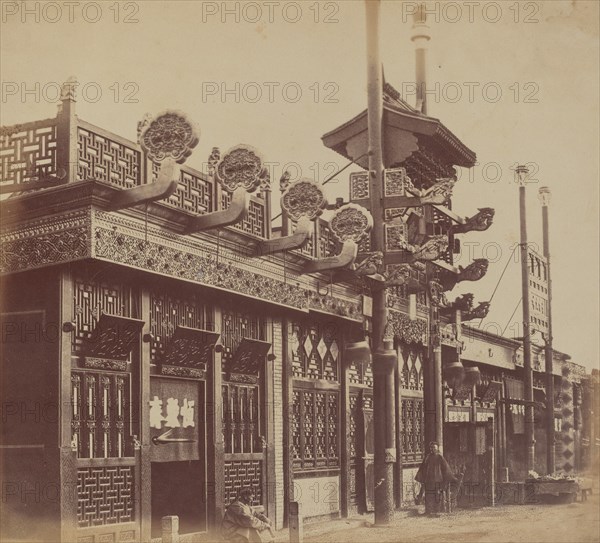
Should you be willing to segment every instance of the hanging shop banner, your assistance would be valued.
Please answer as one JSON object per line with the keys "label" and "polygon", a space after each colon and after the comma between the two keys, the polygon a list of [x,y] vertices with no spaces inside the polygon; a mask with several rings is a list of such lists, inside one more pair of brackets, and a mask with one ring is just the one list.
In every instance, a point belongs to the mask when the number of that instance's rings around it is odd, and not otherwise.
{"label": "hanging shop banner", "polygon": [[150,457],[152,462],[166,462],[196,460],[200,460],[200,439],[201,433],[204,429],[203,414],[199,401],[199,387],[203,385],[197,381],[152,377],[151,381],[149,405],[149,422],[151,437],[151,446]]}

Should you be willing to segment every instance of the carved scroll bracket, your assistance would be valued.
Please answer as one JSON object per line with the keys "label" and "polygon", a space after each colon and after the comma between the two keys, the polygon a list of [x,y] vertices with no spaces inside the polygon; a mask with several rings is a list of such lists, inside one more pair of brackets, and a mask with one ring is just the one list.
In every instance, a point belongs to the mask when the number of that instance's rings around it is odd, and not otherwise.
{"label": "carved scroll bracket", "polygon": [[154,117],[147,115],[144,120],[138,123],[138,139],[145,156],[150,160],[160,163],[160,168],[156,182],[142,185],[116,193],[110,204],[112,211],[167,198],[176,191],[179,181],[180,171],[179,164],[183,164],[199,141],[199,132],[193,123],[181,112],[168,110]]}
{"label": "carved scroll bracket", "polygon": [[[230,204],[227,209],[213,212],[191,218],[185,228],[185,233],[190,234],[210,229],[221,228],[240,222],[245,218],[248,212],[250,203],[250,194],[265,184],[269,180],[268,171],[264,166],[262,155],[254,148],[248,145],[240,144],[227,151],[214,167],[214,177],[224,190],[232,194]],[[213,148],[213,154],[216,159],[217,154]]]}
{"label": "carved scroll bracket", "polygon": [[350,203],[338,208],[334,213],[329,225],[331,231],[334,237],[343,244],[341,254],[324,258],[307,263],[303,269],[303,273],[308,273],[320,271],[325,271],[346,268],[353,264],[356,258],[358,250],[358,242],[368,235],[373,225],[373,219],[368,210],[359,205]]}

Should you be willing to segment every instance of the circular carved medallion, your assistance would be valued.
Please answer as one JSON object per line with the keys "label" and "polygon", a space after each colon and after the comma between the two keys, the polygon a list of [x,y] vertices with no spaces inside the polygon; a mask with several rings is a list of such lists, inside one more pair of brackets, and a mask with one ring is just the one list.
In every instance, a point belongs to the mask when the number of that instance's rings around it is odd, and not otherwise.
{"label": "circular carved medallion", "polygon": [[160,162],[168,158],[172,158],[178,163],[183,164],[199,141],[199,132],[193,123],[183,113],[169,110],[161,113],[155,117],[148,116],[138,125],[138,138],[141,146],[151,161]]}
{"label": "circular carved medallion", "polygon": [[373,224],[373,219],[368,210],[363,207],[356,204],[347,204],[337,209],[330,223],[330,228],[334,236],[341,242],[351,240],[358,242],[369,233]]}
{"label": "circular carved medallion", "polygon": [[226,191],[232,192],[239,187],[243,187],[246,191],[251,192],[255,191],[266,177],[267,172],[264,168],[262,155],[254,148],[248,145],[241,144],[234,147],[227,151],[217,165],[215,172],[216,179]]}
{"label": "circular carved medallion", "polygon": [[297,221],[304,216],[311,220],[319,216],[322,212],[327,203],[326,199],[320,184],[312,180],[302,178],[288,186],[281,198],[281,206],[283,210],[287,212],[289,216],[292,220]]}

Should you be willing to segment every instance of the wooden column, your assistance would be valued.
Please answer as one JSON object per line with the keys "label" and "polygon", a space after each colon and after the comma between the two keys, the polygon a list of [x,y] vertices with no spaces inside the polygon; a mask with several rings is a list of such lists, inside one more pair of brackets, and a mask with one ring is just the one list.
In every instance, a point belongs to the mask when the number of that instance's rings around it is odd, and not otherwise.
{"label": "wooden column", "polygon": [[[263,504],[266,509],[266,513],[269,518],[275,520],[276,498],[275,439],[275,422],[274,417],[276,416],[274,402],[274,372],[273,361],[266,360],[266,365],[264,373],[264,385],[263,404],[265,411],[264,421],[266,426],[265,430],[266,446],[264,450],[263,496]],[[273,329],[273,319],[269,316],[266,320],[266,335],[265,340],[271,344],[270,354],[273,354],[273,340],[274,336]]]}
{"label": "wooden column", "polygon": [[[61,541],[75,541],[77,528],[77,463],[76,452],[71,449],[71,433],[72,409],[68,407],[60,410],[59,444],[60,452],[60,470],[61,498]],[[72,333],[62,331],[62,325],[66,322],[73,322],[74,318],[73,307],[73,280],[70,265],[66,265],[59,274],[59,298],[60,314],[59,321],[60,327],[59,368],[60,390],[59,397],[61,406],[71,406],[71,363]]]}
{"label": "wooden column", "polygon": [[[350,442],[349,438],[350,414],[350,401],[349,378],[348,368],[343,356],[344,350],[344,345],[342,344],[339,349],[340,365],[339,363],[341,388],[340,393],[340,431],[339,435],[340,445],[340,505],[342,517],[348,517],[351,506],[350,499]],[[344,336],[343,340],[344,342],[348,339]]]}
{"label": "wooden column", "polygon": [[[149,407],[150,395],[150,383],[151,343],[142,340],[132,354],[133,365],[131,378],[133,383],[132,398],[132,405],[138,405],[139,420],[134,420],[134,425],[133,435],[137,434],[141,448],[134,452],[136,459],[136,473],[139,477],[139,501],[141,525],[141,541],[150,541],[152,516],[151,505],[151,498],[152,494],[151,481]],[[132,303],[133,308],[139,307],[140,314],[134,316],[145,321],[141,336],[150,333],[151,309],[150,292],[144,288],[139,291],[139,304]]]}
{"label": "wooden column", "polygon": [[396,444],[397,458],[395,466],[395,503],[397,511],[402,508],[403,494],[403,472],[402,455],[403,451],[402,442],[403,423],[402,418],[402,395],[401,366],[404,361],[400,346],[397,349],[397,362],[394,373],[395,382],[396,400],[395,406],[396,412]]}
{"label": "wooden column", "polygon": [[288,526],[290,511],[290,503],[295,500],[293,488],[294,481],[293,472],[293,460],[291,452],[291,408],[293,400],[293,374],[292,376],[290,345],[289,338],[292,331],[290,320],[285,316],[282,323],[282,350],[283,356],[282,365],[282,396],[283,436],[282,442],[283,446],[284,486],[284,527]]}
{"label": "wooden column", "polygon": [[[215,351],[213,363],[208,369],[208,377],[206,385],[206,412],[207,434],[207,466],[206,497],[208,502],[207,515],[207,528],[214,533],[219,533],[220,525],[224,512],[224,448],[222,424],[222,358],[221,353]],[[214,310],[214,316],[215,330],[220,331],[222,327],[222,315],[220,307],[216,306]],[[211,474],[215,477],[211,480]]]}

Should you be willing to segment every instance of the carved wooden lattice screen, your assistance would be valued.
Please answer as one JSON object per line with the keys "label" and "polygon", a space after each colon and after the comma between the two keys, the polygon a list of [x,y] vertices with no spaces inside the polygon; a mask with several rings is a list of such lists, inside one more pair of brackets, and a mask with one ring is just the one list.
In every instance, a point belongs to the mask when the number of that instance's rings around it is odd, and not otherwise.
{"label": "carved wooden lattice screen", "polygon": [[290,331],[289,352],[294,380],[292,411],[292,453],[294,469],[299,471],[335,468],[339,467],[339,433],[340,423],[339,382],[340,352],[341,348],[337,323],[333,322],[294,323]]}
{"label": "carved wooden lattice screen", "polygon": [[[248,213],[245,219],[240,222],[233,225],[233,227],[262,238],[265,238],[265,201],[261,198],[257,196],[251,196],[251,198]],[[222,209],[226,209],[229,207],[231,200],[231,194],[224,192],[221,198],[221,205]]]}
{"label": "carved wooden lattice screen", "polygon": [[233,359],[237,349],[244,338],[264,340],[264,326],[257,314],[244,314],[225,308],[222,314],[221,338],[224,348],[222,355],[223,369],[222,399],[223,403],[223,428],[225,453],[224,494],[225,506],[234,500],[241,487],[254,487],[256,504],[260,504],[262,500],[264,460],[262,437],[264,430],[263,409],[264,395],[261,375],[255,383],[240,383],[227,381],[227,369]]}
{"label": "carved wooden lattice screen", "polygon": [[41,179],[57,174],[56,149],[56,118],[42,121],[22,124],[4,128],[0,134],[0,180],[2,184],[18,184]]}
{"label": "carved wooden lattice screen", "polygon": [[81,121],[77,131],[78,143],[78,179],[83,180],[96,179],[123,188],[130,188],[141,183],[141,152],[134,143],[128,145],[118,136],[109,137],[100,129],[95,130],[94,126]]}
{"label": "carved wooden lattice screen", "polygon": [[365,503],[366,498],[365,491],[365,435],[363,405],[363,398],[370,402],[373,383],[372,361],[365,363],[345,361],[348,365],[348,379],[350,384],[348,430],[349,455],[348,478],[350,503],[355,506],[359,506],[361,511]]}
{"label": "carved wooden lattice screen", "polygon": [[423,398],[402,398],[402,458],[403,464],[417,463],[422,461],[424,452],[424,423]]}
{"label": "carved wooden lattice screen", "polygon": [[[132,412],[131,389],[132,384],[129,371],[108,371],[74,368],[71,373],[72,442],[77,455],[77,500],[78,528],[87,528],[135,521],[136,480],[135,475],[135,462],[131,426],[137,414]],[[72,335],[72,352],[78,361],[102,313],[129,317],[131,309],[130,289],[122,284],[115,284],[78,275],[74,279],[74,301],[75,329]]]}
{"label": "carved wooden lattice screen", "polygon": [[209,322],[208,316],[212,314],[212,309],[202,302],[197,294],[191,293],[177,296],[158,291],[152,291],[150,295],[151,299],[151,305],[150,324],[152,336],[151,345],[151,360],[154,365],[159,361],[167,349],[175,331],[178,326],[195,329],[213,329],[213,324]]}

